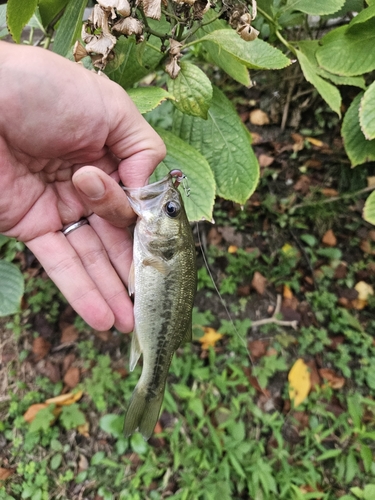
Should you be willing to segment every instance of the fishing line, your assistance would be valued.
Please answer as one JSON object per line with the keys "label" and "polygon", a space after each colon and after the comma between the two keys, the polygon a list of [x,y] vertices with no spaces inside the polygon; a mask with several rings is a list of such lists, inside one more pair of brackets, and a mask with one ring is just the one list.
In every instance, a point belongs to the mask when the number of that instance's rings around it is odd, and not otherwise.
{"label": "fishing line", "polygon": [[[239,338],[247,353],[249,360],[253,368],[255,365],[250,352],[248,348],[246,340],[242,337],[237,328],[226,304],[216,284],[212,273],[208,263],[202,243],[198,222],[196,222],[196,226],[198,238],[198,242],[200,246],[202,253],[203,260],[215,290],[219,297],[221,303],[225,311],[231,325],[238,338]],[[263,393],[263,390],[260,385],[259,386]],[[259,384],[257,377],[255,376],[258,383]]]}

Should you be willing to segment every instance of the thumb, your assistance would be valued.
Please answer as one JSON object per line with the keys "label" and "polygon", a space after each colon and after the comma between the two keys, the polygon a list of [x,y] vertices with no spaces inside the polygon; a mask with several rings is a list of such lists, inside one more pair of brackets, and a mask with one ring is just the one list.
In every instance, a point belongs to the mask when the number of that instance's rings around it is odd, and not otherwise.
{"label": "thumb", "polygon": [[88,209],[117,227],[127,227],[135,221],[135,215],[129,204],[126,194],[115,180],[100,169],[92,166],[86,166],[79,169],[73,176],[73,183],[85,206]]}

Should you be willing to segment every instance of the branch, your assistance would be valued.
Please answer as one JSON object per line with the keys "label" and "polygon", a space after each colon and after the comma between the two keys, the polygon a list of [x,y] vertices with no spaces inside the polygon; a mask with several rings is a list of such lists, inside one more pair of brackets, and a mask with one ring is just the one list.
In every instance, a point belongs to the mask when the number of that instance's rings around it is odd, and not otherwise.
{"label": "branch", "polygon": [[282,300],[281,295],[277,295],[277,300],[275,309],[272,316],[271,317],[258,320],[252,322],[251,324],[251,328],[262,326],[266,324],[275,324],[279,326],[289,326],[296,330],[297,328],[298,322],[297,320],[287,321],[283,320],[279,320],[276,316],[280,313],[281,306],[281,302]]}

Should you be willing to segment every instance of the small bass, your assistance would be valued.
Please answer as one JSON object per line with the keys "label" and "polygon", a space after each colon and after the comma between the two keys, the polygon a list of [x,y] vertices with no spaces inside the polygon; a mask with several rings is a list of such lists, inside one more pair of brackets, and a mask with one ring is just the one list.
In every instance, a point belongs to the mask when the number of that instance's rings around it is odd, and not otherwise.
{"label": "small bass", "polygon": [[190,225],[186,215],[182,199],[177,187],[184,177],[181,171],[173,170],[164,179],[141,188],[124,188],[131,206],[138,216],[134,232],[133,257],[133,264],[129,279],[129,293],[134,295],[134,307],[135,325],[132,338],[130,357],[130,371],[134,370],[141,354],[143,354],[143,367],[141,376],[132,395],[126,415],[124,428],[125,436],[129,436],[138,429],[146,441],[150,438],[158,419],[165,389],[166,380],[173,355],[179,346],[186,341],[191,341],[192,329],[192,311],[197,282],[195,246]]}

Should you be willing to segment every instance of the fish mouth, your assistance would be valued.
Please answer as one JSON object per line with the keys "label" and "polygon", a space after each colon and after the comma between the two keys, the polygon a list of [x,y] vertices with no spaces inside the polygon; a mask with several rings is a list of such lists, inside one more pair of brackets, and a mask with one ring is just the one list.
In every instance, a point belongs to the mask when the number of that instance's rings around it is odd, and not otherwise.
{"label": "fish mouth", "polygon": [[131,207],[138,216],[145,216],[145,212],[146,212],[158,203],[162,196],[166,194],[168,190],[173,190],[175,191],[181,181],[184,177],[184,174],[179,170],[175,169],[170,171],[165,177],[160,180],[142,187],[137,187],[137,188],[121,186],[126,194]]}

